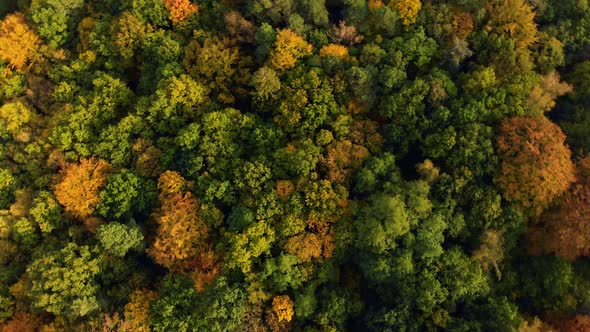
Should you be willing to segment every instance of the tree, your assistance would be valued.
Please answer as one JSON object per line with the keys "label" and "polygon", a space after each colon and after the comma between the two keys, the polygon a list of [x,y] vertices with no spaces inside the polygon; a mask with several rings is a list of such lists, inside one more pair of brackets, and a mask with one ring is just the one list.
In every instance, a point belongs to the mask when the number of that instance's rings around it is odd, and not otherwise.
{"label": "tree", "polygon": [[122,257],[130,250],[139,251],[143,248],[143,240],[144,238],[140,228],[134,222],[130,226],[114,222],[110,223],[101,225],[98,229],[96,236],[104,249],[111,254]]}
{"label": "tree", "polygon": [[275,93],[279,91],[281,87],[281,82],[277,74],[274,70],[269,67],[263,66],[254,73],[252,77],[251,84],[255,87],[254,95],[259,98],[263,100],[273,97]]}
{"label": "tree", "polygon": [[305,40],[290,29],[280,29],[278,32],[273,50],[271,56],[270,64],[276,69],[280,71],[294,67],[298,59],[311,54],[313,49],[312,45],[306,42]]}
{"label": "tree", "polygon": [[226,29],[231,36],[240,42],[248,42],[250,43],[254,41],[254,36],[256,29],[253,23],[245,19],[239,12],[235,11],[230,11],[224,15],[224,21],[226,25]]}
{"label": "tree", "polygon": [[165,172],[160,177],[158,184],[161,206],[152,216],[157,225],[156,236],[151,245],[146,251],[153,258],[155,262],[173,271],[196,271],[195,278],[196,285],[201,290],[214,279],[218,271],[215,255],[208,241],[208,226],[203,215],[208,207],[201,205],[190,192],[185,192],[183,188],[186,182],[177,172]]}
{"label": "tree", "polygon": [[545,76],[540,84],[535,86],[531,91],[527,100],[527,107],[536,115],[541,115],[551,110],[556,104],[555,100],[559,97],[565,94],[573,91],[573,87],[564,82],[560,82],[560,78],[558,72],[552,72]]}
{"label": "tree", "polygon": [[96,296],[98,286],[94,280],[99,271],[98,259],[94,258],[90,248],[86,246],[79,246],[74,243],[68,243],[65,247],[45,253],[31,262],[27,268],[27,276],[30,283],[30,293],[33,308],[44,310],[57,315],[65,315],[73,318],[84,316],[97,309],[99,305]]}
{"label": "tree", "polygon": [[239,50],[235,45],[235,41],[226,38],[219,38],[206,33],[200,36],[195,32],[195,40],[192,40],[185,49],[183,64],[189,74],[194,78],[200,82],[208,82],[207,88],[211,91],[216,94],[217,99],[225,103],[233,103],[235,97],[234,94],[240,93],[240,85],[245,85],[249,80],[249,73],[242,69],[244,61],[240,56]]}
{"label": "tree", "polygon": [[169,16],[170,20],[174,23],[178,23],[184,20],[191,15],[197,12],[199,8],[196,4],[191,3],[190,0],[164,0],[164,3],[169,11]]}
{"label": "tree", "polygon": [[501,272],[499,268],[499,265],[503,259],[504,253],[504,240],[502,234],[498,231],[489,229],[484,232],[481,237],[481,243],[478,249],[473,254],[474,259],[478,261],[481,265],[483,270],[487,272],[490,268],[490,266],[493,267],[497,278],[501,280]]}
{"label": "tree", "polygon": [[364,36],[360,35],[357,29],[354,25],[347,25],[345,20],[341,20],[336,26],[336,24],[332,26],[332,33],[334,40],[338,43],[344,42],[350,45],[356,44],[361,42],[364,38]]}
{"label": "tree", "polygon": [[586,331],[590,329],[590,315],[585,315],[579,314],[574,317],[570,319],[561,321],[554,325],[558,325],[560,331],[565,332],[571,332]]}
{"label": "tree", "polygon": [[28,106],[24,104],[19,101],[12,103],[6,103],[0,107],[0,121],[3,121],[5,125],[7,130],[18,140],[20,133],[25,129],[28,124],[35,121],[36,117],[35,112],[31,110]]}
{"label": "tree", "polygon": [[236,285],[228,282],[226,278],[218,278],[210,288],[202,293],[198,293],[194,290],[191,280],[174,274],[169,274],[164,280],[160,292],[160,297],[154,301],[150,309],[151,323],[152,330],[157,332],[164,331],[177,331],[181,332],[196,331],[207,331],[218,332],[234,330],[238,325],[245,310],[246,293]]}
{"label": "tree", "polygon": [[127,10],[135,17],[144,23],[148,23],[156,27],[168,26],[169,24],[168,18],[170,14],[163,0],[121,0],[121,10]]}
{"label": "tree", "polygon": [[2,328],[2,332],[11,332],[32,331],[36,331],[41,327],[41,323],[40,318],[30,313],[20,311],[14,313],[11,318],[6,324],[1,326]]}
{"label": "tree", "polygon": [[344,59],[344,58],[348,57],[348,48],[342,45],[333,44],[329,44],[324,46],[320,49],[320,55],[323,56],[332,56],[338,58]]}
{"label": "tree", "polygon": [[279,322],[284,320],[288,322],[292,320],[294,313],[293,307],[293,303],[288,295],[284,295],[280,296],[274,296],[272,302],[273,312],[277,315]]}
{"label": "tree", "polygon": [[124,169],[120,171],[112,174],[107,177],[106,182],[99,194],[100,202],[96,208],[97,212],[105,218],[118,219],[124,216],[130,217],[136,213],[143,212],[150,207],[153,196],[155,196],[155,187],[152,182],[147,181],[141,178],[131,171]]}
{"label": "tree", "polygon": [[30,8],[31,18],[34,23],[39,34],[53,47],[60,47],[67,43],[73,38],[77,23],[81,19],[81,15],[84,4],[84,0],[32,0]]}
{"label": "tree", "polygon": [[7,15],[0,23],[0,59],[8,62],[10,66],[18,70],[23,69],[25,65],[35,58],[37,50],[41,41],[34,30],[29,27],[23,14],[19,13]]}
{"label": "tree", "polygon": [[34,199],[30,211],[31,217],[37,224],[43,233],[49,233],[61,227],[63,222],[63,218],[61,214],[62,209],[52,193],[48,191],[40,191]]}
{"label": "tree", "polygon": [[421,0],[394,0],[390,2],[390,6],[397,10],[403,20],[403,24],[407,25],[415,23],[417,17],[419,12],[422,7]]}
{"label": "tree", "polygon": [[503,120],[499,128],[497,143],[497,149],[501,162],[501,167],[495,181],[502,190],[506,200],[527,211],[533,216],[537,216],[550,205],[553,200],[566,191],[574,180],[574,165],[570,158],[571,153],[564,143],[565,136],[559,127],[545,118],[538,119],[521,117],[516,117]]}
{"label": "tree", "polygon": [[57,200],[65,209],[65,211],[78,218],[84,218],[90,216],[101,200],[99,193],[102,188],[106,183],[107,177],[112,170],[112,166],[103,160],[93,158],[89,159],[82,159],[79,164],[70,164],[60,171],[61,178],[54,187],[54,192]]}
{"label": "tree", "polygon": [[559,206],[542,215],[540,219],[541,224],[529,229],[528,238],[528,246],[530,251],[534,254],[554,254],[563,258],[569,261],[573,261],[581,256],[586,256],[590,255],[590,224],[587,219],[590,214],[590,184],[587,177],[585,176],[572,186],[572,187],[564,196]]}
{"label": "tree", "polygon": [[535,14],[532,7],[524,0],[489,0],[486,7],[489,17],[486,29],[500,35],[506,36],[515,40],[518,47],[526,48],[530,46],[538,40],[537,27],[536,23],[534,22]]}
{"label": "tree", "polygon": [[158,294],[156,292],[146,289],[136,289],[129,296],[129,301],[125,306],[125,319],[133,330],[139,332],[150,332],[149,321],[149,313],[150,305],[158,298]]}

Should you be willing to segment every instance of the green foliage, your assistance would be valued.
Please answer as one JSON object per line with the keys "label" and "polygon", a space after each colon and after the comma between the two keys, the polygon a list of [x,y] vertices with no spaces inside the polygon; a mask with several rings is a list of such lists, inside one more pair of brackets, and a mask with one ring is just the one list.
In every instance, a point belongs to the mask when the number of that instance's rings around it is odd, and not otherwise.
{"label": "green foliage", "polygon": [[8,331],[58,330],[109,331],[515,331],[530,317],[567,318],[590,308],[590,269],[582,235],[560,223],[574,241],[555,241],[549,254],[575,248],[568,262],[538,250],[534,235],[565,202],[571,214],[584,219],[590,145],[590,7],[587,0],[454,0],[450,1],[392,0],[0,0],[0,37],[6,54],[0,62],[0,327]]}
{"label": "green foliage", "polygon": [[74,32],[81,15],[84,4],[84,0],[32,0],[30,9],[32,21],[35,23],[38,33],[53,47],[60,47],[72,40],[74,37]]}
{"label": "green foliage", "polygon": [[97,212],[106,218],[111,219],[119,219],[125,216],[128,217],[135,214],[140,214],[151,206],[155,200],[155,186],[152,182],[144,180],[133,172],[125,169],[107,176],[106,184],[99,194],[100,198],[100,202],[97,208]]}
{"label": "green foliage", "polygon": [[199,294],[194,290],[191,280],[180,276],[170,275],[164,280],[159,297],[151,306],[152,320],[151,324],[154,331],[193,331],[197,330],[218,331],[225,331],[234,329],[238,324],[245,309],[245,295],[243,290],[227,282],[223,277],[219,279],[206,291]]}
{"label": "green foliage", "polygon": [[27,267],[27,274],[30,281],[30,295],[32,300],[31,304],[33,308],[47,311],[54,314],[75,317],[84,316],[99,308],[98,301],[96,297],[97,286],[94,282],[94,278],[99,271],[98,260],[94,258],[90,248],[86,246],[79,246],[74,243],[68,243],[64,248],[44,253],[39,253],[39,257],[33,260]]}
{"label": "green foliage", "polygon": [[30,211],[31,216],[43,233],[49,233],[56,229],[59,229],[63,223],[62,211],[61,207],[51,192],[45,191],[40,191],[33,201]]}
{"label": "green foliage", "polygon": [[122,257],[130,250],[140,251],[142,249],[144,237],[140,228],[133,221],[129,226],[114,222],[101,225],[97,231],[97,238],[105,250],[111,254]]}

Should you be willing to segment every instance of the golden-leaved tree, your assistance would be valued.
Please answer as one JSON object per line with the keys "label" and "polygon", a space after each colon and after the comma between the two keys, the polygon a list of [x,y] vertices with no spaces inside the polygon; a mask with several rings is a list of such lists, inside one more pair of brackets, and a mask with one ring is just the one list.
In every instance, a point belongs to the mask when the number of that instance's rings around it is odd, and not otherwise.
{"label": "golden-leaved tree", "polygon": [[537,216],[550,205],[553,200],[565,192],[574,180],[574,165],[570,158],[572,153],[564,143],[566,137],[558,126],[545,118],[516,117],[503,120],[500,126],[497,142],[498,154],[501,160],[501,167],[496,182],[503,192],[505,199],[534,216]]}
{"label": "golden-leaved tree", "polygon": [[190,0],[164,0],[165,5],[169,11],[169,16],[170,20],[174,23],[178,23],[182,21],[199,10],[198,6],[190,2]]}
{"label": "golden-leaved tree", "polygon": [[514,39],[517,47],[528,47],[538,40],[538,35],[537,26],[534,21],[535,15],[533,9],[526,0],[489,0],[486,7],[489,15],[489,19],[486,30]]}
{"label": "golden-leaved tree", "polygon": [[100,202],[99,192],[106,183],[106,178],[112,170],[112,166],[107,162],[103,160],[95,158],[89,159],[82,159],[79,164],[70,164],[60,171],[60,180],[54,187],[55,196],[57,200],[65,209],[65,211],[78,218],[85,218],[89,216],[93,213],[95,208]]}
{"label": "golden-leaved tree", "polygon": [[390,2],[390,6],[398,12],[402,19],[403,25],[408,25],[414,23],[422,6],[421,0],[394,0]]}
{"label": "golden-leaved tree", "polygon": [[6,16],[0,23],[0,59],[7,61],[12,68],[21,69],[30,61],[35,57],[38,47],[40,43],[40,39],[33,29],[27,23],[25,17],[22,13],[15,13]]}
{"label": "golden-leaved tree", "polygon": [[271,65],[278,70],[283,70],[294,67],[298,59],[311,54],[313,49],[312,45],[308,43],[300,36],[291,30],[287,28],[279,31],[276,38],[275,47],[271,55]]}

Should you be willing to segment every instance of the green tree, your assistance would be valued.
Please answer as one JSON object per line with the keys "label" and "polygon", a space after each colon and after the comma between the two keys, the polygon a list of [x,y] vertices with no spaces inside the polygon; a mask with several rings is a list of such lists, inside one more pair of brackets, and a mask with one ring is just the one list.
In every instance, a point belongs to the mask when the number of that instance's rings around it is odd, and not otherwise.
{"label": "green tree", "polygon": [[129,225],[122,224],[115,222],[110,223],[101,225],[98,229],[96,235],[103,248],[109,253],[118,256],[123,257],[129,250],[139,251],[143,248],[143,240],[144,238],[140,227],[133,222]]}
{"label": "green tree", "polygon": [[96,295],[98,288],[94,278],[99,272],[98,260],[94,258],[91,249],[87,246],[79,246],[74,243],[68,243],[65,247],[40,254],[27,267],[27,277],[30,283],[31,304],[33,308],[47,311],[54,314],[68,316],[74,318],[87,315],[99,307]]}
{"label": "green tree", "polygon": [[81,17],[84,4],[84,0],[32,0],[30,8],[32,21],[33,21],[39,34],[46,39],[49,44],[54,47],[61,47],[73,39],[76,26]]}

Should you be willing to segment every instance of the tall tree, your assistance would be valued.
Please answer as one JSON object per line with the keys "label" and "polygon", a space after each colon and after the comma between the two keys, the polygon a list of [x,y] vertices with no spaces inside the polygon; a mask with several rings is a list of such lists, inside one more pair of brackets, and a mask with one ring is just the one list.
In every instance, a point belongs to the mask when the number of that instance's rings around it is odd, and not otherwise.
{"label": "tall tree", "polygon": [[0,23],[0,59],[7,61],[14,69],[23,69],[36,55],[40,40],[34,30],[29,27],[23,14],[19,13],[7,15]]}
{"label": "tall tree", "polygon": [[534,22],[535,14],[530,4],[524,0],[488,0],[486,6],[489,16],[489,20],[485,28],[497,34],[506,36],[516,41],[517,46],[526,48],[538,40],[537,24]]}
{"label": "tall tree", "polygon": [[526,210],[533,216],[537,216],[552,203],[552,201],[566,191],[574,180],[574,165],[571,159],[571,153],[565,144],[565,136],[559,127],[545,118],[537,118],[516,117],[503,120],[499,128],[497,143],[499,156],[501,160],[501,167],[496,179],[496,183],[503,191],[505,199]]}
{"label": "tall tree", "polygon": [[73,215],[74,217],[83,218],[90,216],[101,200],[99,194],[100,190],[106,183],[107,176],[112,171],[112,166],[108,163],[100,159],[93,158],[89,159],[82,159],[79,164],[70,164],[60,171],[60,179],[54,187],[54,191],[57,201],[64,206],[65,211]]}
{"label": "tall tree", "polygon": [[302,37],[298,35],[290,29],[283,29],[278,31],[275,43],[275,47],[272,53],[270,62],[272,66],[278,70],[284,70],[295,66],[298,59],[311,54],[313,46],[306,42]]}
{"label": "tall tree", "polygon": [[90,248],[86,246],[79,246],[74,243],[69,243],[64,248],[46,253],[31,262],[27,268],[27,276],[30,283],[30,294],[33,307],[58,315],[73,317],[85,316],[99,307],[96,295],[98,288],[95,278],[99,271],[98,260],[94,258]]}

